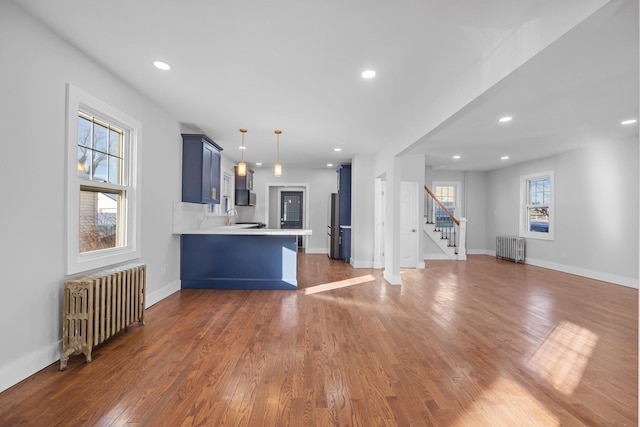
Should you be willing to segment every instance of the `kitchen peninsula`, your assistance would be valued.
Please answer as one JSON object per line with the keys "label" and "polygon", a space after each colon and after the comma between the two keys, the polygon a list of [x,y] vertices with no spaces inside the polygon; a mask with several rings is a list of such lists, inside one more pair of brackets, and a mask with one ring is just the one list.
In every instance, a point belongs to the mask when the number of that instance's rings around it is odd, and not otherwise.
{"label": "kitchen peninsula", "polygon": [[297,289],[297,240],[299,235],[311,235],[311,229],[278,229],[248,228],[252,225],[239,225],[235,225],[182,231],[176,234],[181,234],[181,288],[188,289],[263,289],[292,290]]}

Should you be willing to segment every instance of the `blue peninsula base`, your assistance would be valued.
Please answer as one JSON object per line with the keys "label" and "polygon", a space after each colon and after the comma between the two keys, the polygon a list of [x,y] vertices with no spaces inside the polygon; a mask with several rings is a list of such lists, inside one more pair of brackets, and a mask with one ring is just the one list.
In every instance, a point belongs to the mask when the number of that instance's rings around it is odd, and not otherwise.
{"label": "blue peninsula base", "polygon": [[185,289],[200,289],[293,290],[297,289],[297,235],[241,235],[219,234],[182,234],[181,239],[181,287]]}

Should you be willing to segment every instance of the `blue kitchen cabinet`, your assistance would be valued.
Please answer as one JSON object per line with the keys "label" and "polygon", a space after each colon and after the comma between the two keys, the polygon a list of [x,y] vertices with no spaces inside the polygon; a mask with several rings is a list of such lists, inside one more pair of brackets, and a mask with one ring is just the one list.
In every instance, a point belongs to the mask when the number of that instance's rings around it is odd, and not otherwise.
{"label": "blue kitchen cabinet", "polygon": [[185,202],[209,204],[220,204],[220,190],[221,152],[223,149],[207,136],[203,134],[182,134],[183,140],[182,175],[182,201]]}
{"label": "blue kitchen cabinet", "polygon": [[262,234],[250,235],[228,234],[182,234],[181,239],[181,265],[180,276],[182,289],[216,289],[297,290],[297,235],[272,235]]}
{"label": "blue kitchen cabinet", "polygon": [[339,226],[351,226],[351,165],[342,165],[337,168],[337,187],[339,202]]}
{"label": "blue kitchen cabinet", "polygon": [[339,258],[346,262],[350,262],[351,254],[351,226],[340,226],[340,235]]}

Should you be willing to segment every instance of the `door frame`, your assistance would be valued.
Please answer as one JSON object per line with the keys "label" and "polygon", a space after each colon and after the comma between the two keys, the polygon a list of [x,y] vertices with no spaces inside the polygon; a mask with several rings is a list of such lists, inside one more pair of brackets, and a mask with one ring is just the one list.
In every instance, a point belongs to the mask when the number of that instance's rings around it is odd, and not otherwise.
{"label": "door frame", "polygon": [[[275,224],[269,224],[270,202],[270,192],[271,188],[277,188],[276,217],[279,219],[281,212],[280,204],[281,194],[282,191],[301,191],[303,194],[303,208],[304,212],[302,229],[306,229],[310,228],[309,217],[309,184],[307,183],[266,182],[265,187],[265,223],[267,228],[280,228],[279,220]],[[310,236],[306,235],[302,237],[302,248],[307,248],[308,246]]]}

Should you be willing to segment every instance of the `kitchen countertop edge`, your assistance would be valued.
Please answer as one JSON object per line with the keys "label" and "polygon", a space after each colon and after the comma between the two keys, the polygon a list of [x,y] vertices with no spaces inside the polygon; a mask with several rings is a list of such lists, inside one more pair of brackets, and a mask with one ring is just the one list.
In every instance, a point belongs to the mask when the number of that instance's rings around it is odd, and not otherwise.
{"label": "kitchen countertop edge", "polygon": [[186,234],[199,234],[222,235],[254,235],[258,236],[263,235],[267,236],[306,235],[312,235],[312,229],[276,229],[254,228],[241,228],[232,226],[228,227],[218,227],[206,229],[183,230],[179,231],[173,231],[173,234],[183,235]]}

